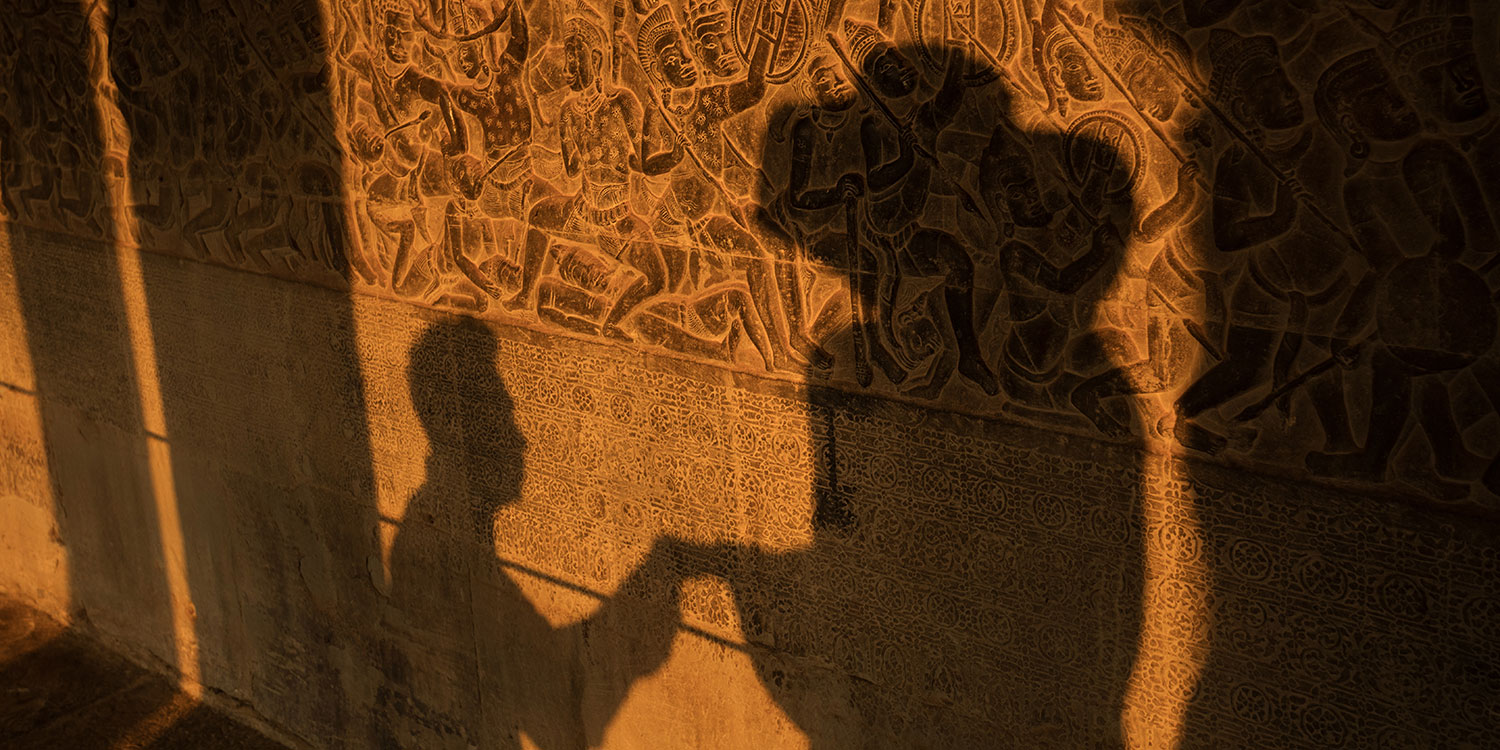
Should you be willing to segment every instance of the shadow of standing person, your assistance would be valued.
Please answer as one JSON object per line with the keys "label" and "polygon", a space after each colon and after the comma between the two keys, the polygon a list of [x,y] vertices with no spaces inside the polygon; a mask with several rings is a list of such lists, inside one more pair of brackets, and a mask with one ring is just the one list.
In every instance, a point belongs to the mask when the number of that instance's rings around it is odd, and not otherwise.
{"label": "shadow of standing person", "polygon": [[[632,684],[664,663],[677,627],[679,577],[671,572],[673,544],[660,542],[613,595],[607,598],[496,557],[496,535],[515,531],[501,515],[521,500],[528,442],[516,423],[514,404],[497,370],[498,347],[495,335],[484,323],[458,318],[429,326],[411,348],[408,374],[412,401],[429,441],[425,480],[409,501],[391,550],[389,599],[379,628],[384,682],[377,690],[372,742],[380,748],[520,748],[522,735],[543,750],[596,747]],[[554,626],[553,608],[517,583],[530,577],[602,601],[588,618]]]}
{"label": "shadow of standing person", "polygon": [[[463,717],[479,715],[478,691],[454,690],[454,685],[478,686],[470,576],[495,512],[518,499],[526,443],[513,421],[513,403],[495,369],[496,344],[492,334],[477,323],[444,323],[427,328],[410,351],[408,376],[412,402],[426,434],[429,446],[424,483],[410,499],[390,553],[390,599],[381,628],[383,667],[387,681],[377,696],[376,708],[385,708],[374,724],[380,747],[444,747],[467,734]],[[506,616],[509,633],[520,643],[541,644],[552,630],[539,613],[521,606]],[[517,589],[513,598],[525,601]]]}
{"label": "shadow of standing person", "polygon": [[[730,585],[760,682],[814,747],[1121,747],[1125,691],[1137,657],[1143,592],[1139,495],[1142,479],[1140,449],[1086,438],[1098,413],[1079,413],[1074,393],[1094,382],[1091,407],[1107,400],[1118,432],[1140,434],[1131,377],[1118,373],[1128,333],[1098,323],[1138,217],[1126,160],[1108,139],[1035,131],[1016,118],[1004,74],[953,48],[939,49],[927,84],[917,66],[925,51],[896,43],[873,25],[848,18],[807,66],[803,101],[769,118],[788,127],[766,139],[765,169],[788,177],[759,199],[804,249],[812,336],[835,356],[833,371],[808,370],[807,422],[814,463],[810,545],[780,552],[744,545],[700,548],[698,564]],[[1041,419],[1046,430],[954,414],[975,410]]]}

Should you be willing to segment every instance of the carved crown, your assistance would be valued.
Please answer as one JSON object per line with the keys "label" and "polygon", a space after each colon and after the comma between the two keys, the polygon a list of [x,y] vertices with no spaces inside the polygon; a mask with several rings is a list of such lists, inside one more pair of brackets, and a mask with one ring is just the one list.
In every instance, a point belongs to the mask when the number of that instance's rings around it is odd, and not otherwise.
{"label": "carved crown", "polygon": [[1419,70],[1434,64],[1445,62],[1472,50],[1473,30],[1473,21],[1471,17],[1460,16],[1450,18],[1428,17],[1405,23],[1392,30],[1389,38],[1396,49],[1394,60],[1397,66],[1407,70]]}
{"label": "carved crown", "polygon": [[1225,101],[1238,94],[1236,87],[1239,73],[1252,62],[1264,60],[1278,61],[1279,49],[1274,39],[1267,35],[1261,35],[1246,37],[1224,29],[1214,29],[1209,36],[1210,95],[1214,100]]}
{"label": "carved crown", "polygon": [[877,28],[869,24],[846,18],[844,22],[844,35],[849,47],[850,57],[855,66],[862,68],[867,58],[881,47],[885,41]]}
{"label": "carved crown", "polygon": [[675,39],[678,34],[678,29],[669,4],[662,4],[651,13],[641,24],[637,33],[637,53],[644,71],[653,74],[657,65],[656,52],[662,42]]}
{"label": "carved crown", "polygon": [[686,14],[689,27],[696,36],[706,30],[725,30],[728,25],[728,14],[720,0],[689,0],[686,4]]}

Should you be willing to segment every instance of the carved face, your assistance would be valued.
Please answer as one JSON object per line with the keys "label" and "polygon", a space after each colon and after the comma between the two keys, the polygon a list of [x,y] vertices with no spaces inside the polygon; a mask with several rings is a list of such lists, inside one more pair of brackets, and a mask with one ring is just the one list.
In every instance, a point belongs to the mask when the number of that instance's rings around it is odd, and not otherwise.
{"label": "carved face", "polygon": [[1074,100],[1083,101],[1097,101],[1103,97],[1103,89],[1085,53],[1078,45],[1070,43],[1059,43],[1055,50],[1055,64],[1051,71],[1057,84]]}
{"label": "carved face", "polygon": [[125,52],[112,55],[111,60],[115,79],[126,88],[131,89],[138,87],[143,79],[142,68],[135,54],[127,48]]}
{"label": "carved face", "polygon": [[229,69],[241,70],[248,66],[252,58],[251,52],[248,44],[244,37],[236,34],[227,36],[218,42],[219,49],[214,51],[223,57],[218,58],[229,62],[232,67]]}
{"label": "carved face", "polygon": [[939,349],[941,339],[935,323],[924,312],[925,307],[924,298],[919,298],[912,304],[896,314],[895,339],[910,359],[919,361],[932,355]]}
{"label": "carved face", "polygon": [[1003,202],[1014,223],[1021,227],[1033,228],[1044,227],[1051,223],[1054,213],[1045,205],[1033,167],[1028,158],[1018,156],[1001,162],[997,167],[995,178],[998,195],[991,197]]}
{"label": "carved face", "polygon": [[349,135],[349,142],[355,154],[364,161],[371,162],[378,160],[384,154],[385,140],[381,132],[366,122],[357,122],[351,129]]}
{"label": "carved face", "polygon": [[702,180],[694,179],[673,181],[672,191],[684,218],[695,221],[703,217],[713,205],[715,195],[709,185]]}
{"label": "carved face", "polygon": [[1293,86],[1279,62],[1269,59],[1260,59],[1246,64],[1239,74],[1240,114],[1247,122],[1269,130],[1287,129],[1301,125],[1304,119],[1304,112],[1299,91]]}
{"label": "carved face", "polygon": [[1123,78],[1124,83],[1147,113],[1157,120],[1165,122],[1171,118],[1177,107],[1179,99],[1179,91],[1166,71],[1153,64],[1142,62],[1127,72]]}
{"label": "carved face", "polygon": [[472,42],[461,45],[457,52],[457,64],[462,73],[471,80],[480,78],[486,72],[487,68],[480,43]]}
{"label": "carved face", "polygon": [[726,47],[726,24],[721,16],[714,19],[701,22],[695,27],[695,48],[698,58],[712,76],[736,76],[740,71],[739,61],[735,53]]}
{"label": "carved face", "polygon": [[1370,140],[1390,142],[1399,141],[1416,134],[1421,126],[1416,113],[1390,78],[1385,77],[1380,81],[1357,91],[1346,92],[1346,108],[1352,123],[1345,123],[1345,128],[1352,134],[1361,134]]}
{"label": "carved face", "polygon": [[257,48],[266,56],[267,61],[273,69],[280,69],[288,62],[282,52],[282,45],[275,41],[269,31],[262,29],[257,32],[256,37]]}
{"label": "carved face", "polygon": [[696,70],[682,45],[680,36],[675,32],[665,34],[657,43],[654,52],[659,67],[668,84],[675,88],[686,88],[695,83],[697,78]]}
{"label": "carved face", "polygon": [[1442,117],[1449,122],[1466,122],[1474,120],[1486,113],[1489,107],[1476,55],[1472,51],[1455,56],[1450,60],[1420,70],[1417,75],[1421,90],[1416,92],[1427,109],[1441,113]]}
{"label": "carved face", "polygon": [[892,45],[882,44],[879,50],[866,59],[862,67],[880,93],[888,97],[895,98],[903,97],[915,90],[917,81],[917,71],[907,59]]}
{"label": "carved face", "polygon": [[382,38],[383,47],[387,57],[392,63],[405,64],[410,60],[414,39],[410,18],[402,14],[393,11],[387,13]]}
{"label": "carved face", "polygon": [[464,153],[450,164],[450,176],[453,184],[457,187],[460,194],[467,200],[476,200],[484,186],[483,176],[484,168],[481,162],[474,156]]}
{"label": "carved face", "polygon": [[169,44],[151,44],[146,46],[146,53],[145,60],[147,73],[155,77],[164,77],[176,70],[180,65],[180,59]]}
{"label": "carved face", "polygon": [[564,44],[565,69],[568,85],[574,91],[582,91],[594,83],[601,53],[588,47],[587,40],[580,35],[575,34],[567,37]]}
{"label": "carved face", "polygon": [[820,108],[829,111],[845,111],[854,104],[856,96],[852,87],[830,63],[812,68],[810,84],[816,103]]}

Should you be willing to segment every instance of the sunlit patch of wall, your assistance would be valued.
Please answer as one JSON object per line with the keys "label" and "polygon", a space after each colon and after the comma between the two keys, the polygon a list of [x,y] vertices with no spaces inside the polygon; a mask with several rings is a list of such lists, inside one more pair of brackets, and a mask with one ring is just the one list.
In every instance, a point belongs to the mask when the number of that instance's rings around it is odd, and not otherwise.
{"label": "sunlit patch of wall", "polygon": [[[1394,474],[1315,476],[1306,460],[1326,447],[1314,408],[1344,402],[1360,432],[1373,421],[1362,368],[1323,403],[1297,390],[1318,377],[1330,322],[1258,321],[1287,346],[1275,376],[1252,372],[1205,409],[1183,409],[1183,393],[1226,356],[1225,319],[1256,312],[1233,296],[1280,247],[1220,248],[1214,200],[1241,201],[1218,166],[1264,145],[1224,83],[1225,71],[1291,89],[1305,115],[1270,145],[1321,149],[1295,165],[1321,180],[1323,219],[1286,174],[1240,181],[1320,232],[1341,221],[1343,146],[1313,112],[1326,50],[1410,63],[1335,9],[1237,2],[914,2],[362,3],[200,3],[180,14],[143,2],[85,6],[106,200],[83,217],[85,200],[29,171],[17,178],[54,224],[27,240],[35,297],[94,271],[103,279],[15,314],[43,336],[5,346],[53,355],[3,395],[22,428],[43,374],[113,384],[124,407],[110,418],[81,397],[52,439],[67,462],[125,444],[126,460],[82,474],[30,459],[13,484],[39,509],[52,485],[70,484],[88,567],[67,566],[107,631],[139,640],[185,675],[247,703],[305,739],[357,746],[708,747],[990,746],[1281,746],[1316,739],[1424,746],[1494,723],[1491,676],[1451,655],[1494,652],[1495,555],[1479,472],[1461,460],[1446,483],[1416,484],[1434,451],[1410,429]],[[1480,377],[1465,371],[1423,403],[1428,415],[1448,409],[1468,449],[1492,456],[1499,424]],[[909,216],[871,188],[872,164],[916,143]],[[581,138],[564,109],[622,101],[620,130]],[[671,283],[620,307],[654,275],[645,231],[670,262]],[[1462,51],[1463,21],[1444,28],[1407,52]],[[569,159],[619,159],[586,175],[631,174],[592,193]],[[734,85],[741,113],[694,107],[717,84]],[[1323,676],[1346,668],[1369,694],[1338,693]],[[1376,30],[1404,29],[1400,10],[1375,1]],[[1439,696],[1419,676],[1433,663],[1459,688]],[[1461,148],[1494,148],[1479,125],[1462,124]],[[15,532],[44,547],[45,512]],[[115,581],[161,577],[146,597]],[[1297,45],[1279,68],[1273,36]],[[20,430],[20,453],[45,453]],[[822,208],[791,205],[821,190]]]}
{"label": "sunlit patch of wall", "polygon": [[[581,661],[584,717],[607,747],[634,747],[646,743],[692,746],[711,735],[720,747],[798,746],[805,741],[757,681],[747,642],[730,593],[716,577],[688,577],[679,596],[661,559],[663,543],[790,552],[806,547],[811,533],[813,462],[805,404],[790,388],[780,400],[742,397],[708,372],[699,380],[661,369],[642,373],[628,354],[444,316],[418,314],[385,300],[354,298],[380,508],[378,539],[368,556],[369,582],[400,607],[402,587],[436,585],[453,574],[470,590],[456,638],[476,640],[481,650],[516,648],[515,658],[537,674],[567,672],[581,665],[554,662],[544,638],[566,639],[592,619],[594,647],[566,658]],[[452,390],[454,382],[494,377],[494,390],[477,395],[514,404],[499,415],[480,400],[453,402],[453,431],[437,426],[413,404],[413,389]],[[601,610],[612,598],[630,598],[641,584],[663,587],[665,605],[640,613],[639,633],[617,633]],[[612,670],[629,671],[631,637],[649,640],[665,626],[668,651],[651,672],[614,695]],[[525,680],[509,686],[482,674],[485,710],[501,716],[525,711]],[[431,383],[419,380],[434,373],[413,365],[414,352],[435,329],[441,332],[447,377]],[[513,496],[496,496],[479,466],[512,463],[523,476]],[[454,548],[445,570],[413,570],[410,558],[435,544]],[[533,610],[550,634],[506,628],[517,610]],[[682,707],[675,719],[662,721],[662,706]],[[490,505],[470,526],[469,509]],[[420,530],[432,523],[442,528],[435,537]],[[495,440],[513,430],[514,440]]]}
{"label": "sunlit patch of wall", "polygon": [[6,560],[0,580],[0,591],[32,604],[56,618],[66,620],[69,608],[67,555],[59,529],[31,360],[11,256],[13,251],[7,217],[0,217],[0,364],[0,459],[6,468],[0,475],[0,557]]}
{"label": "sunlit patch of wall", "polygon": [[1121,125],[1128,153],[1140,160],[1130,186],[1136,198],[1121,261],[1122,271],[1110,281],[1089,323],[1106,343],[1102,351],[1124,381],[1140,444],[1140,482],[1137,507],[1142,559],[1139,638],[1119,717],[1125,747],[1170,749],[1184,746],[1190,704],[1202,674],[1210,645],[1212,580],[1191,472],[1186,465],[1192,457],[1173,436],[1174,398],[1211,360],[1214,344],[1203,328],[1211,314],[1204,296],[1164,282],[1161,269],[1172,263],[1204,264],[1213,238],[1205,228],[1213,189],[1181,124],[1170,120],[1171,112],[1183,106],[1174,91],[1164,118],[1156,101],[1144,101],[1136,81],[1127,84],[1122,75],[1149,73],[1186,89],[1181,93],[1196,105],[1192,81],[1167,55],[1171,48],[1130,47],[1118,36],[1103,39],[1097,28],[1089,35],[1073,20],[1079,17],[1064,11],[1055,20],[1097,71],[1104,93],[1099,105],[1125,115]]}

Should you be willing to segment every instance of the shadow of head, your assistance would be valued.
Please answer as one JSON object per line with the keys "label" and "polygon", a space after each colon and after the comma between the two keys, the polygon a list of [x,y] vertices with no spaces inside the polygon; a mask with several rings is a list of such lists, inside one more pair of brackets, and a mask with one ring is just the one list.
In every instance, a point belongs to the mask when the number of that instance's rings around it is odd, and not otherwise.
{"label": "shadow of head", "polygon": [[[960,399],[967,410],[990,411],[1024,390],[1030,407],[1067,409],[1069,388],[1103,360],[1067,362],[1103,352],[1068,351],[1069,339],[1091,326],[1092,309],[1114,280],[1133,221],[1132,190],[1142,157],[1139,147],[1120,118],[1036,127],[1020,121],[1011,101],[1034,100],[1036,86],[990,64],[1000,52],[975,43],[896,42],[876,25],[848,19],[811,53],[801,75],[772,106],[762,163],[767,175],[757,200],[771,224],[788,236],[802,265],[791,279],[789,321],[794,342],[804,319],[810,340],[834,355],[807,370],[814,378],[931,402]],[[1069,304],[1076,312],[1032,323],[1047,305]],[[1046,123],[1048,113],[1036,108],[1025,119]],[[1025,316],[1028,325],[1016,327],[1013,312]],[[1058,378],[1064,368],[1078,376]]]}
{"label": "shadow of head", "polygon": [[469,521],[474,532],[487,539],[495,512],[518,497],[526,441],[514,423],[512,399],[496,368],[497,346],[495,335],[485,324],[469,319],[453,319],[431,324],[410,349],[408,375],[412,403],[426,433],[429,445],[428,474],[424,495],[449,494],[438,490],[446,485],[457,496],[468,496],[469,503],[456,502],[452,496],[433,505],[434,510],[451,515],[461,508],[472,512]]}
{"label": "shadow of head", "polygon": [[[1014,460],[1031,447],[1020,430],[993,429],[971,450],[940,442],[951,417],[891,404],[892,400],[982,416],[1027,414],[1088,431],[1075,394],[1087,384],[1115,402],[1113,421],[1128,432],[1138,425],[1122,374],[1095,314],[1115,285],[1135,215],[1133,188],[1142,153],[1121,148],[1114,119],[1073,130],[1036,108],[1023,115],[1011,102],[1040,99],[1035,81],[1020,81],[988,61],[1005,52],[970,43],[897,42],[878,24],[847,19],[823,40],[771,112],[762,163],[767,175],[757,203],[795,245],[795,293],[810,339],[829,353],[831,366],[808,366],[808,421],[816,457],[812,547],[753,559],[754,575],[734,582],[750,641],[777,644],[755,661],[763,683],[816,747],[842,747],[858,736],[952,746],[988,746],[1000,735],[1022,744],[1065,744],[1068,736],[1102,746],[1119,746],[1123,697],[1138,640],[1141,589],[1135,491],[1128,481],[1093,497],[1069,497],[1066,462]],[[823,677],[799,673],[786,659],[812,653],[836,667]],[[848,698],[840,718],[829,713],[829,695]],[[1080,544],[1073,532],[1094,534],[1110,543]],[[1120,474],[1138,471],[1122,450]]]}

